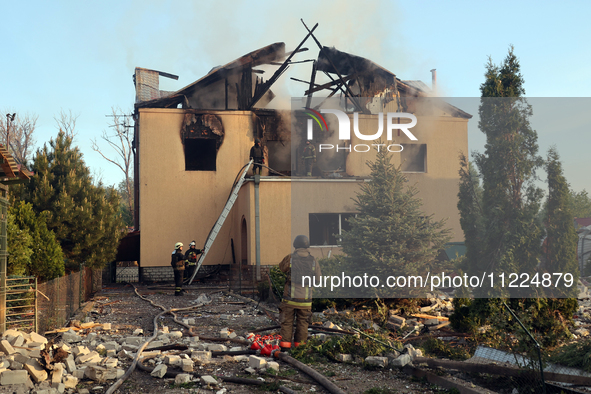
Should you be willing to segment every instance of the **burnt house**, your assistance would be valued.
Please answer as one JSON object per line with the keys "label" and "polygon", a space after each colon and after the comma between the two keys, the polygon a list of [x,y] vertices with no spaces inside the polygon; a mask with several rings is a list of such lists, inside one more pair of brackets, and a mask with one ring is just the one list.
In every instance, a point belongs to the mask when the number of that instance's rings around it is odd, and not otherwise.
{"label": "burnt house", "polygon": [[[299,62],[297,55],[305,52],[304,41],[291,52],[286,52],[284,43],[274,43],[212,70],[202,78],[174,92],[159,91],[159,78],[177,76],[159,71],[136,68],[134,78],[136,89],[135,116],[135,222],[140,234],[140,265],[143,279],[159,280],[172,278],[169,256],[175,242],[203,244],[224,206],[241,169],[249,160],[249,150],[256,137],[261,140],[266,153],[266,165],[259,183],[260,229],[260,266],[276,265],[291,250],[292,234],[309,235],[314,253],[319,257],[340,252],[335,237],[348,226],[346,219],[355,213],[352,198],[371,173],[365,163],[375,157],[375,152],[358,152],[350,147],[363,142],[354,133],[350,141],[340,142],[339,154],[324,157],[319,154],[311,177],[302,177],[303,163],[300,157],[305,142],[292,140],[294,125],[306,126],[306,119],[302,112],[268,108],[275,97],[272,88],[287,68]],[[405,147],[403,151],[393,156],[393,163],[401,165],[411,183],[417,183],[426,213],[448,218],[454,241],[463,241],[456,204],[458,189],[458,151],[468,152],[467,125],[470,115],[439,100],[427,106],[417,100],[429,100],[431,89],[421,81],[405,81],[370,60],[331,48],[319,45],[319,56],[305,66],[311,66],[310,80],[291,78],[301,84],[305,107],[320,109],[327,100],[339,99],[350,112],[350,118],[356,111],[359,125],[372,130],[378,127],[378,113],[401,112],[413,114],[420,120],[412,130],[418,141],[411,141],[402,133],[394,133],[393,142]],[[255,182],[249,178],[241,188],[237,200],[204,261],[204,265],[254,265],[256,260],[255,225]],[[313,142],[316,146],[334,140],[335,132],[315,130]],[[262,65],[273,72],[262,71]]]}

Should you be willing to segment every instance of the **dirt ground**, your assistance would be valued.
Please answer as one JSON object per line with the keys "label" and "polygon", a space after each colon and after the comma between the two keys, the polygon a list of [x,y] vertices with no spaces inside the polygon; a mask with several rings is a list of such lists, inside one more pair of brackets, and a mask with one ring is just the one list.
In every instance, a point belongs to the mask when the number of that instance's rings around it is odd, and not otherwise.
{"label": "dirt ground", "polygon": [[[211,303],[178,315],[178,319],[195,318],[195,331],[201,337],[219,337],[220,330],[227,327],[234,330],[240,337],[255,329],[276,325],[259,307],[223,293],[220,288],[192,286],[187,288],[188,292],[184,297],[174,297],[171,286],[138,286],[138,293],[167,308],[180,308],[193,306],[199,295],[206,294],[213,299]],[[309,365],[325,376],[347,393],[369,393],[374,394],[397,393],[445,393],[452,392],[408,375],[397,368],[366,370],[359,364],[327,362]],[[91,319],[97,323],[112,323],[111,335],[132,335],[137,328],[143,329],[145,337],[150,337],[153,332],[154,318],[161,310],[135,295],[132,285],[116,285],[104,289],[94,297],[92,306],[81,318]],[[213,358],[211,363],[195,367],[195,375],[250,377],[276,384],[274,393],[278,384],[299,392],[309,392],[328,393],[325,389],[304,373],[282,362],[277,376],[260,373],[250,376],[244,371],[248,366],[247,362],[226,361],[222,358]],[[241,393],[264,392],[263,388],[224,382],[215,390],[205,390],[198,384],[175,385],[174,379],[159,379],[153,377],[147,372],[136,369],[120,388],[118,393],[224,393]],[[101,393],[106,391],[114,381],[99,384],[84,380],[77,388],[86,388],[92,393]],[[160,317],[159,326],[166,326],[172,331],[186,329],[173,321],[170,315]],[[119,364],[126,370],[131,363],[131,359],[127,364]],[[228,348],[239,345],[227,342]],[[275,330],[266,333],[279,333]]]}

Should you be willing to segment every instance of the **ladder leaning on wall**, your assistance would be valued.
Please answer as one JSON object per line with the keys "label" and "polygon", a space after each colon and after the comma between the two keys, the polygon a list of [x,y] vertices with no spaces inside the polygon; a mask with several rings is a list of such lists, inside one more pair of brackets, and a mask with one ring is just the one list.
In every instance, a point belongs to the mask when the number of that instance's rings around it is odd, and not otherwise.
{"label": "ladder leaning on wall", "polygon": [[251,160],[243,167],[244,169],[239,179],[236,183],[221,213],[209,234],[202,253],[198,261],[195,269],[188,283],[190,285],[194,279],[202,264],[210,248],[222,227],[234,204],[238,196],[239,191],[244,182],[246,175],[254,160]]}

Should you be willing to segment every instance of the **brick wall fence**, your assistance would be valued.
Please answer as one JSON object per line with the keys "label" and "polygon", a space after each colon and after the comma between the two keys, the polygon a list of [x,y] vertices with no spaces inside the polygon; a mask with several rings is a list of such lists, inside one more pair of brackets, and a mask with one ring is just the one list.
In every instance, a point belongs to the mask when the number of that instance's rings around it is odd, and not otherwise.
{"label": "brick wall fence", "polygon": [[[228,264],[226,265],[204,265],[199,269],[199,274],[214,273],[209,277],[197,280],[194,282],[202,285],[217,286],[228,286],[234,291],[240,292],[246,295],[256,293],[258,284],[256,280],[256,265]],[[126,281],[137,282],[135,281],[148,282],[174,282],[174,276],[172,267],[168,266],[162,266],[158,267],[139,267],[138,273],[138,267],[117,267],[117,282]],[[261,265],[261,282],[265,283],[269,282],[267,278],[270,270],[275,265]],[[132,277],[121,276],[119,270],[128,270],[134,268],[136,273]],[[109,272],[105,272],[103,277],[105,282],[112,283],[112,279],[109,276]],[[105,271],[110,270],[107,267]]]}

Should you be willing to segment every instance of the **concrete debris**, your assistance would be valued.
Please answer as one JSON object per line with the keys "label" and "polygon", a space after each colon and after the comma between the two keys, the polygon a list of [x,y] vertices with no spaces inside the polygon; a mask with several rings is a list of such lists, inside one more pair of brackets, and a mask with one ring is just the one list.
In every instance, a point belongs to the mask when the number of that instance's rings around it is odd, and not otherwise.
{"label": "concrete debris", "polygon": [[81,342],[83,338],[74,331],[71,329],[62,334],[62,340],[67,343],[76,343]]}
{"label": "concrete debris", "polygon": [[391,315],[388,320],[389,322],[397,324],[403,326],[406,324],[406,319],[402,317],[395,315]]}
{"label": "concrete debris", "polygon": [[253,368],[258,369],[266,367],[267,363],[267,362],[264,358],[256,356],[250,356],[249,359],[249,367]]}
{"label": "concrete debris", "polygon": [[27,381],[29,375],[28,375],[27,371],[23,370],[15,370],[17,371],[9,370],[5,370],[0,375],[0,385],[4,386],[8,385],[21,384],[25,384]]}
{"label": "concrete debris", "polygon": [[205,376],[201,376],[201,380],[204,385],[206,385],[207,388],[212,388],[217,386],[218,384],[217,380],[211,376],[209,375],[203,375]]}
{"label": "concrete debris", "polygon": [[207,350],[211,352],[214,351],[226,351],[228,350],[226,346],[225,345],[217,344],[210,344],[207,348]]}
{"label": "concrete debris", "polygon": [[336,359],[341,362],[352,362],[352,358],[351,354],[337,354]]}
{"label": "concrete debris", "polygon": [[411,344],[406,344],[404,347],[405,350],[406,348],[407,353],[411,358],[413,360],[417,357],[423,357],[423,354],[421,349],[415,349],[413,345]]}
{"label": "concrete debris", "polygon": [[151,376],[158,378],[163,378],[165,375],[167,370],[167,366],[164,364],[158,364],[151,373]]}
{"label": "concrete debris", "polygon": [[191,303],[199,304],[203,304],[206,305],[212,302],[212,301],[211,297],[205,294],[200,294],[197,299]]}
{"label": "concrete debris", "polygon": [[589,336],[589,330],[585,328],[580,328],[576,330],[575,329],[574,334],[575,334],[580,337],[585,336]]}
{"label": "concrete debris", "polygon": [[182,360],[181,361],[181,368],[183,372],[193,372],[194,368],[194,365],[192,360],[188,359],[184,359]]}
{"label": "concrete debris", "polygon": [[391,366],[396,367],[403,367],[410,363],[412,360],[410,355],[408,354],[403,354],[392,360],[391,361]]}
{"label": "concrete debris", "polygon": [[383,368],[388,366],[388,358],[386,357],[373,356],[369,356],[365,358],[365,362],[369,365],[375,366]]}
{"label": "concrete debris", "polygon": [[169,355],[164,358],[164,362],[168,365],[171,365],[176,366],[181,364],[181,361],[180,356],[176,355]]}
{"label": "concrete debris", "polygon": [[278,363],[274,361],[271,361],[267,363],[267,368],[275,371],[279,371],[279,363]]}
{"label": "concrete debris", "polygon": [[327,337],[327,335],[322,333],[319,333],[311,335],[311,337],[317,339],[321,341],[326,341]]}
{"label": "concrete debris", "polygon": [[178,374],[175,378],[175,384],[182,384],[189,383],[191,380],[191,375],[189,374]]}

